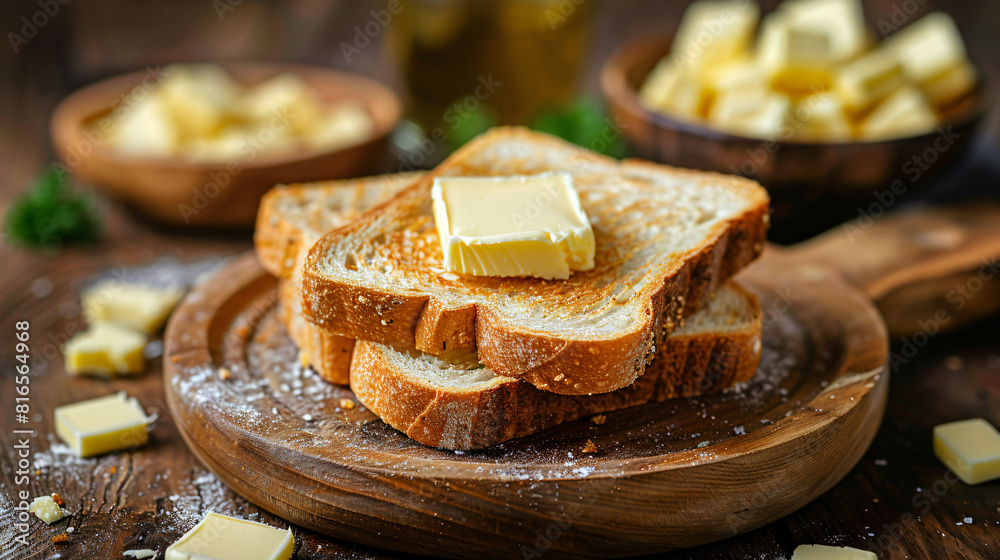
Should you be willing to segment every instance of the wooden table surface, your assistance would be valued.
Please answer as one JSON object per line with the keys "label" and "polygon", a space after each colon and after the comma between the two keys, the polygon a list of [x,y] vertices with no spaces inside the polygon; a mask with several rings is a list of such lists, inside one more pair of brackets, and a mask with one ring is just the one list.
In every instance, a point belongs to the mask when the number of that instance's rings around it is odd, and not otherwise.
{"label": "wooden table surface", "polygon": [[[148,372],[139,379],[108,381],[70,378],[63,371],[59,347],[69,334],[80,328],[78,292],[88,278],[169,257],[185,261],[237,255],[251,248],[249,233],[193,234],[154,227],[110,201],[101,200],[107,231],[102,244],[46,255],[0,246],[0,475],[0,559],[120,558],[123,550],[149,548],[162,551],[210,509],[283,526],[287,525],[232,493],[190,455],[179,438],[164,403],[160,364],[150,359]],[[881,558],[1000,558],[1000,481],[969,487],[951,477],[931,453],[931,428],[938,423],[978,416],[1000,424],[1000,317],[951,334],[930,336],[925,345],[895,345],[889,407],[877,438],[861,462],[832,491],[793,515],[750,533],[711,545],[662,556],[673,559],[716,558],[786,559],[797,544],[822,543],[877,550]],[[151,2],[126,10],[126,4],[105,0],[69,6],[16,55],[2,48],[0,98],[0,210],[5,210],[11,200],[52,157],[44,129],[53,103],[69,91],[97,77],[145,64],[139,60],[185,58],[195,47],[202,57],[245,55],[267,57],[339,65],[327,56],[371,8],[336,3],[324,13],[344,16],[337,23],[321,18],[334,32],[290,33],[320,7],[318,2],[245,2],[228,29],[253,34],[269,14],[285,16],[265,37],[281,36],[281,41],[227,41],[214,34],[215,16],[209,2]],[[55,406],[119,390],[136,395],[147,409],[160,415],[151,443],[137,451],[76,460],[53,435],[52,410]],[[1000,20],[1000,4],[961,0],[923,3],[880,0],[866,3],[869,12],[889,18],[897,5],[918,4],[921,14],[940,6],[955,14],[988,78],[996,88],[1000,53],[994,22]],[[983,139],[966,166],[918,198],[933,201],[1000,192],[997,137],[999,119],[995,110]],[[669,26],[683,8],[644,0],[631,0],[603,10],[593,58],[599,62],[616,43],[641,32]],[[14,542],[13,510],[22,489],[32,497],[58,491],[73,516],[50,527],[31,517],[27,548]],[[30,321],[33,366],[29,424],[15,422],[13,357],[16,321]],[[363,548],[295,527],[298,558],[391,558],[399,555]],[[12,429],[34,429],[27,485],[17,480],[16,440]],[[0,10],[2,29],[17,29],[21,17],[38,10],[35,1],[6,2]],[[129,33],[98,33],[109,20],[146,25]],[[180,15],[208,10],[209,25],[191,27]],[[371,75],[390,80],[377,51],[364,53],[373,63]],[[68,543],[53,545],[50,537],[74,527]],[[150,15],[164,16],[162,25],[149,25]]]}

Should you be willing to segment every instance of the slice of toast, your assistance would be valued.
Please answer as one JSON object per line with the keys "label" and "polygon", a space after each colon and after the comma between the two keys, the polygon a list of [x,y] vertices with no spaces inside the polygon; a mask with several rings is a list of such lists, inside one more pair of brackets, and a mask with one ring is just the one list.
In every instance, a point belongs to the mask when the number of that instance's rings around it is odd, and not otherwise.
{"label": "slice of toast", "polygon": [[643,376],[627,387],[598,395],[561,395],[537,389],[532,385],[479,366],[471,353],[469,359],[452,357],[445,359],[417,351],[398,351],[382,344],[360,341],[356,344],[351,368],[350,385],[358,399],[384,421],[424,445],[452,449],[478,449],[533,433],[558,424],[591,415],[672,398],[713,392],[750,379],[755,371],[760,357],[762,316],[757,298],[734,281],[718,289],[715,299],[665,340]]}
{"label": "slice of toast", "polygon": [[[498,128],[476,138],[377,210],[321,238],[309,253],[302,274],[302,310],[308,320],[346,337],[437,354],[462,350],[478,352],[478,360],[501,376],[519,378],[545,390],[565,394],[602,393],[626,387],[642,374],[663,339],[687,317],[705,305],[720,284],[758,256],[764,244],[768,220],[768,196],[756,182],[736,177],[677,169],[641,161],[618,162],[549,136],[516,128]],[[431,208],[430,189],[435,176],[497,176],[548,172],[569,171],[594,231],[597,247],[594,269],[576,272],[567,280],[459,276],[445,271]]]}
{"label": "slice of toast", "polygon": [[422,173],[404,173],[358,179],[280,186],[273,188],[263,197],[258,214],[254,238],[256,252],[263,267],[281,280],[279,289],[280,315],[292,339],[300,350],[300,359],[328,381],[347,385],[354,339],[331,333],[306,321],[301,312],[299,266],[314,243],[325,234],[354,220],[367,210],[385,201],[420,177]]}

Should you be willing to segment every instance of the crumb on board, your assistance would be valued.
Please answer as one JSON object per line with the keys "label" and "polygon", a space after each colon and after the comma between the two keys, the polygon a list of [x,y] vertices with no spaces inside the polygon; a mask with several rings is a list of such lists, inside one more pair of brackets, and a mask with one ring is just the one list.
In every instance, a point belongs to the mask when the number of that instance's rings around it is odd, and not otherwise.
{"label": "crumb on board", "polygon": [[220,367],[218,372],[219,378],[224,381],[228,380],[231,378],[231,374],[230,370],[224,367]]}
{"label": "crumb on board", "polygon": [[58,493],[52,493],[51,496],[52,499],[57,505],[62,506],[64,505],[64,501]]}
{"label": "crumb on board", "polygon": [[350,410],[355,407],[355,403],[352,399],[346,398],[342,398],[339,403],[340,407],[346,410]]}
{"label": "crumb on board", "polygon": [[52,542],[57,544],[62,543],[69,541],[69,534],[65,532],[60,534],[59,534],[52,537]]}
{"label": "crumb on board", "polygon": [[595,425],[603,425],[606,421],[607,417],[603,414],[599,414],[592,417],[591,420]]}
{"label": "crumb on board", "polygon": [[595,443],[590,439],[588,439],[582,450],[583,453],[597,453],[598,449]]}
{"label": "crumb on board", "polygon": [[110,471],[112,475],[113,474],[116,474],[117,470],[117,467],[113,466],[112,466]]}

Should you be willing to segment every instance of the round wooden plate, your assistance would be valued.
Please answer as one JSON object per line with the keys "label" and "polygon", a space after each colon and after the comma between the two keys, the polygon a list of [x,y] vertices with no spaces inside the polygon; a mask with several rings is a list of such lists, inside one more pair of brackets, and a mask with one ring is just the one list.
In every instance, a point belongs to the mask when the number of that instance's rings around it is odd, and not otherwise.
{"label": "round wooden plate", "polygon": [[[740,277],[759,293],[766,320],[761,365],[752,383],[723,394],[651,404],[610,413],[602,425],[584,419],[482,451],[459,453],[425,447],[398,433],[354,401],[349,389],[332,386],[299,365],[296,351],[275,314],[276,282],[260,268],[253,254],[240,259],[188,296],[174,315],[166,335],[165,378],[167,399],[176,423],[191,450],[228,485],[254,503],[297,524],[344,539],[379,547],[442,556],[531,558],[537,555],[584,557],[626,556],[704,544],[756,528],[797,510],[830,488],[856,464],[874,437],[884,410],[888,383],[886,330],[876,309],[860,291],[843,283],[837,274],[821,267],[785,266],[779,253],[772,252]],[[589,439],[597,445],[597,454],[581,453]],[[231,373],[227,380],[218,373],[223,366]]]}

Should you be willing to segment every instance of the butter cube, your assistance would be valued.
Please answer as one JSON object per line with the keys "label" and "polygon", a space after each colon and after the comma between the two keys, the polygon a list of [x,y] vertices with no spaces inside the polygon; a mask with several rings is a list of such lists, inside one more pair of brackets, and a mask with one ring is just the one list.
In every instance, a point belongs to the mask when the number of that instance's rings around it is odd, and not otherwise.
{"label": "butter cube", "polygon": [[894,53],[888,49],[877,49],[841,67],[836,73],[836,89],[848,110],[854,113],[859,113],[865,111],[904,85],[906,80]]}
{"label": "butter cube", "polygon": [[671,48],[671,56],[675,58],[683,65],[696,62],[702,63],[727,59],[746,53],[750,47],[759,16],[759,6],[754,2],[742,2],[701,0],[691,4],[685,12]]}
{"label": "butter cube", "polygon": [[88,321],[108,321],[143,333],[152,334],[161,328],[172,310],[185,292],[179,288],[162,288],[124,283],[117,280],[104,280],[83,291],[81,295],[81,305],[84,316]]}
{"label": "butter cube", "polygon": [[[755,97],[748,95],[742,102],[753,101],[753,103],[740,108],[750,110],[742,113],[729,114],[726,119],[717,117],[713,124],[724,130],[754,138],[775,139],[780,137],[786,124],[790,106],[790,99],[781,93],[769,92],[762,97]],[[738,100],[731,103],[726,99],[720,100],[719,109],[720,114],[724,111],[724,106],[740,103]],[[734,95],[738,98],[738,92]]]}
{"label": "butter cube", "polygon": [[260,523],[228,517],[209,511],[204,519],[166,550],[165,560],[287,560],[291,558],[294,546],[294,536],[290,529],[282,530]]}
{"label": "butter cube", "polygon": [[315,127],[305,138],[307,145],[318,150],[330,150],[357,144],[362,142],[373,134],[374,125],[372,119],[363,106],[357,103],[345,102],[334,106],[324,113]]}
{"label": "butter cube", "polygon": [[640,100],[648,109],[659,110],[665,108],[669,103],[675,87],[682,73],[675,59],[669,56],[663,58],[657,65],[646,79],[639,91]]}
{"label": "butter cube", "polygon": [[181,136],[189,139],[213,134],[225,123],[241,88],[222,67],[210,64],[176,64],[165,67],[156,94],[162,98]]}
{"label": "butter cube", "polygon": [[931,103],[939,107],[948,106],[959,100],[974,89],[978,81],[977,72],[969,61],[963,61],[940,75],[922,83],[921,88]]}
{"label": "butter cube", "polygon": [[239,101],[237,106],[240,114],[258,123],[259,126],[275,129],[287,126],[291,132],[305,135],[312,131],[322,119],[322,108],[303,79],[297,75],[285,73],[274,77],[251,88]]}
{"label": "butter cube", "polygon": [[147,425],[155,419],[147,416],[135,398],[131,398],[122,392],[107,396],[58,407],[54,411],[57,434],[82,458],[117,450],[133,448],[147,443],[148,439]]}
{"label": "butter cube", "polygon": [[894,51],[903,70],[912,81],[922,83],[937,77],[966,61],[966,52],[962,38],[952,18],[943,12],[933,12],[901,30],[887,40],[886,46]]}
{"label": "butter cube", "polygon": [[170,109],[159,95],[152,93],[137,103],[119,117],[113,117],[115,127],[109,134],[109,143],[123,153],[141,156],[166,157],[174,153],[180,141],[180,133],[171,115]]}
{"label": "butter cube", "polygon": [[587,270],[594,267],[595,242],[592,229],[568,173],[559,172],[527,176],[491,177],[440,177],[435,179],[432,189],[433,210],[443,252],[445,268],[459,273],[483,276],[535,276],[548,279],[569,277],[570,271]]}
{"label": "butter cube", "polygon": [[52,496],[41,496],[34,499],[30,505],[28,510],[41,520],[47,524],[51,524],[62,519],[67,516],[67,512],[60,507],[55,501]]}
{"label": "butter cube", "polygon": [[143,349],[148,339],[144,334],[108,322],[98,321],[92,324],[88,330],[78,334],[68,341],[64,349],[65,365],[66,372],[72,375],[86,374],[109,378],[118,375],[141,373],[144,369]]}
{"label": "butter cube", "polygon": [[913,136],[929,132],[937,126],[937,117],[932,108],[919,90],[911,85],[897,91],[876,107],[861,125],[861,136],[870,140],[880,140]]}
{"label": "butter cube", "polygon": [[861,550],[849,547],[837,547],[821,545],[800,545],[793,551],[792,560],[877,560],[877,556],[874,552]]}
{"label": "butter cube", "polygon": [[842,141],[850,139],[852,135],[851,125],[846,115],[844,106],[840,98],[829,93],[822,93],[807,97],[797,105],[792,117],[796,128],[795,137],[813,140]]}
{"label": "butter cube", "polygon": [[770,73],[775,88],[791,93],[816,93],[832,86],[834,66],[854,57],[866,49],[869,43],[868,35],[860,5],[856,0],[800,0],[782,4],[779,10],[769,15],[764,19],[757,49],[757,56],[762,68]]}
{"label": "butter cube", "polygon": [[933,431],[934,439],[933,446],[935,455],[966,484],[972,485],[1000,478],[1000,434],[995,427],[983,419],[977,418],[935,426]]}

